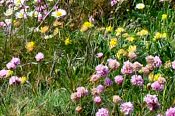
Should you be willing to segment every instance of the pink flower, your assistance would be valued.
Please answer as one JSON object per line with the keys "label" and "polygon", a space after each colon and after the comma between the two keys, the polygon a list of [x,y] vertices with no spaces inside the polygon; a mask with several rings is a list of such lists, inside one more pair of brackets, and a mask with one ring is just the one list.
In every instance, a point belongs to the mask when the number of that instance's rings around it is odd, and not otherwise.
{"label": "pink flower", "polygon": [[10,62],[6,64],[7,69],[16,69],[16,65],[14,63]]}
{"label": "pink flower", "polygon": [[103,92],[104,92],[105,88],[103,85],[99,85],[95,88],[97,89],[97,93],[100,94]]}
{"label": "pink flower", "polygon": [[96,73],[101,76],[104,77],[106,77],[108,75],[109,71],[108,67],[101,64],[97,66],[96,66],[95,70],[96,68]]}
{"label": "pink flower", "polygon": [[96,104],[101,104],[102,100],[100,96],[95,96],[93,100]]}
{"label": "pink flower", "polygon": [[140,75],[134,75],[131,77],[131,81],[132,85],[141,86],[143,86],[144,82],[144,81]]}
{"label": "pink flower", "polygon": [[155,56],[154,59],[154,64],[156,67],[160,67],[162,64],[162,63],[161,59],[157,56]]}
{"label": "pink flower", "polygon": [[125,62],[124,63],[124,64],[121,70],[122,74],[132,74],[133,72],[133,64],[131,62],[127,61]]}
{"label": "pink flower", "polygon": [[19,80],[21,79],[16,76],[12,76],[9,80],[9,83],[10,85],[15,84],[20,84],[21,81]]}
{"label": "pink flower", "polygon": [[120,64],[116,59],[110,59],[106,60],[108,61],[108,67],[111,69],[115,70],[119,68]]}
{"label": "pink flower", "polygon": [[94,73],[91,77],[90,81],[93,82],[95,82],[99,80],[100,76],[101,75],[95,74]]}
{"label": "pink flower", "polygon": [[44,54],[40,52],[35,56],[36,61],[40,61],[44,59]]}
{"label": "pink flower", "polygon": [[165,116],[175,116],[175,107],[172,108],[171,106],[169,109],[168,108],[165,114]]}
{"label": "pink flower", "polygon": [[160,106],[160,104],[159,103],[156,95],[152,95],[148,94],[144,97],[144,102],[146,102],[147,106],[151,112],[152,111],[157,110]]}
{"label": "pink flower", "polygon": [[5,27],[7,25],[3,22],[0,22],[0,27]]}
{"label": "pink flower", "polygon": [[102,58],[103,57],[103,53],[99,52],[101,53],[97,53],[96,56],[98,58]]}
{"label": "pink flower", "polygon": [[175,71],[175,59],[172,63],[172,67]]}
{"label": "pink flower", "polygon": [[162,84],[157,81],[155,81],[155,82],[151,84],[152,89],[158,91],[162,91],[164,88],[164,84]]}
{"label": "pink flower", "polygon": [[96,116],[110,116],[110,114],[108,110],[109,109],[103,108],[99,109],[98,108],[98,113],[97,111]]}
{"label": "pink flower", "polygon": [[134,107],[132,103],[130,102],[124,102],[126,103],[122,103],[120,107],[120,111],[124,113],[125,115],[129,115],[130,114],[134,111]]}
{"label": "pink flower", "polygon": [[7,75],[8,71],[9,70],[3,70],[5,69],[1,70],[0,71],[0,78],[5,77]]}
{"label": "pink flower", "polygon": [[80,98],[84,96],[88,95],[88,90],[83,87],[79,87],[75,90],[77,90],[77,97]]}
{"label": "pink flower", "polygon": [[119,84],[117,85],[122,85],[124,79],[122,75],[119,75],[115,77],[114,78],[115,83]]}
{"label": "pink flower", "polygon": [[115,6],[113,5],[117,4],[118,0],[111,0],[111,6]]}
{"label": "pink flower", "polygon": [[16,65],[16,66],[20,64],[20,59],[18,58],[13,57],[11,61],[10,62]]}

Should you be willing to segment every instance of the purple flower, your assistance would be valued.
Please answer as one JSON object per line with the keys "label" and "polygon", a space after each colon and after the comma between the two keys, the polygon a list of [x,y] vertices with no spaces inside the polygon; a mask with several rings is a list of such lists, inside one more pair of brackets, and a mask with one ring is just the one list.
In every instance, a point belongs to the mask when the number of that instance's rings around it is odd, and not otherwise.
{"label": "purple flower", "polygon": [[113,83],[111,79],[107,77],[106,79],[105,77],[104,84],[106,86],[111,86]]}
{"label": "purple flower", "polygon": [[172,63],[172,67],[175,71],[175,59]]}
{"label": "purple flower", "polygon": [[109,109],[103,108],[99,109],[98,108],[98,113],[97,111],[96,116],[110,116],[110,114],[108,110]]}
{"label": "purple flower", "polygon": [[162,84],[157,81],[155,81],[155,82],[151,84],[152,89],[157,91],[161,91],[164,90],[164,84]]}
{"label": "purple flower", "polygon": [[44,59],[44,54],[40,52],[35,56],[36,61],[40,61]]}
{"label": "purple flower", "polygon": [[122,85],[124,79],[122,75],[119,75],[115,77],[114,78],[115,83],[119,84],[117,85]]}
{"label": "purple flower", "polygon": [[168,108],[165,114],[165,116],[175,116],[175,107],[172,108],[171,106],[169,109]]}
{"label": "purple flower", "polygon": [[132,113],[134,109],[134,107],[132,103],[130,102],[124,102],[126,103],[122,103],[120,107],[120,111],[124,113],[126,115],[128,115]]}
{"label": "purple flower", "polygon": [[131,77],[131,81],[132,85],[141,86],[143,86],[144,82],[144,81],[140,75],[134,75]]}
{"label": "purple flower", "polygon": [[124,64],[121,70],[122,74],[132,74],[133,72],[133,64],[131,62],[127,61],[125,62],[124,63]]}
{"label": "purple flower", "polygon": [[116,59],[110,59],[106,60],[108,61],[108,67],[111,69],[115,70],[119,68],[120,64]]}
{"label": "purple flower", "polygon": [[144,97],[144,102],[146,102],[147,106],[151,112],[152,111],[157,110],[160,106],[158,99],[156,95],[152,95],[148,94]]}
{"label": "purple flower", "polygon": [[101,76],[104,77],[106,77],[108,75],[109,71],[108,67],[101,64],[97,66],[96,66],[95,70],[96,68],[96,73]]}
{"label": "purple flower", "polygon": [[101,104],[102,100],[100,96],[95,96],[93,100],[96,104]]}
{"label": "purple flower", "polygon": [[156,67],[160,67],[162,64],[162,63],[161,59],[157,56],[155,56],[154,59],[154,64]]}
{"label": "purple flower", "polygon": [[8,71],[9,70],[3,70],[5,69],[1,70],[0,71],[0,78],[5,77],[7,75]]}
{"label": "purple flower", "polygon": [[16,76],[12,76],[9,80],[9,83],[10,85],[15,84],[20,84],[21,81],[19,80],[21,79]]}

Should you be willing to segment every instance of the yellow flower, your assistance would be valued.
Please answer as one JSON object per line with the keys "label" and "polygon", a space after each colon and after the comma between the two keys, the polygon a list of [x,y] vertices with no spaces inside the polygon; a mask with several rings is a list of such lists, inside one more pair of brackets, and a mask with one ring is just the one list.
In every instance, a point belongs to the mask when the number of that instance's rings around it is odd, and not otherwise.
{"label": "yellow flower", "polygon": [[148,30],[144,29],[143,29],[136,34],[139,36],[144,36],[148,35]]}
{"label": "yellow flower", "polygon": [[106,28],[106,32],[112,32],[113,28],[114,27],[109,26],[107,27]]}
{"label": "yellow flower", "polygon": [[12,75],[13,75],[13,71],[12,70],[8,70],[8,72],[6,76],[7,77],[8,77]]}
{"label": "yellow flower", "polygon": [[133,37],[128,37],[125,39],[131,42],[135,40],[135,38]]}
{"label": "yellow flower", "polygon": [[40,31],[41,33],[45,33],[49,30],[49,26],[43,26],[45,27],[41,27]]}
{"label": "yellow flower", "polygon": [[117,39],[116,38],[112,38],[109,43],[109,45],[110,49],[114,48],[118,43]]}
{"label": "yellow flower", "polygon": [[137,9],[144,9],[145,7],[146,6],[142,3],[138,3],[136,6]]}
{"label": "yellow flower", "polygon": [[123,32],[125,31],[124,28],[120,27],[119,27],[114,31],[116,32],[116,36],[118,36]]}
{"label": "yellow flower", "polygon": [[128,49],[128,52],[135,52],[137,48],[136,45],[130,45]]}
{"label": "yellow flower", "polygon": [[155,75],[152,73],[150,73],[148,77],[149,79],[149,81],[153,82],[151,81],[156,81],[160,78],[158,77],[161,77],[161,74],[159,73],[155,74]]}
{"label": "yellow flower", "polygon": [[150,73],[148,77],[149,81],[151,81],[151,83],[154,79],[154,74],[152,73]]}
{"label": "yellow flower", "polygon": [[119,49],[116,55],[116,56],[119,60],[121,57],[122,56],[126,56],[127,55],[127,51],[123,49]]}
{"label": "yellow flower", "polygon": [[53,34],[54,36],[58,34],[59,30],[58,28],[55,28]]}
{"label": "yellow flower", "polygon": [[67,45],[71,44],[72,41],[71,41],[69,37],[65,39],[65,45]]}
{"label": "yellow flower", "polygon": [[154,40],[158,40],[162,38],[166,38],[167,37],[167,33],[164,33],[156,32],[154,36]]}
{"label": "yellow flower", "polygon": [[20,78],[21,84],[23,84],[27,81],[27,77],[23,76]]}
{"label": "yellow flower", "polygon": [[121,36],[126,37],[130,36],[129,35],[128,33],[125,33]]}
{"label": "yellow flower", "polygon": [[94,26],[93,25],[91,22],[84,22],[84,23],[81,27],[80,31],[82,32],[86,31],[90,28]]}
{"label": "yellow flower", "polygon": [[168,15],[167,14],[163,14],[162,16],[162,20],[166,20]]}
{"label": "yellow flower", "polygon": [[162,38],[167,38],[167,33],[162,33]]}
{"label": "yellow flower", "polygon": [[158,73],[154,75],[154,81],[156,81],[160,78],[158,77],[161,77],[161,74],[159,73]]}
{"label": "yellow flower", "polygon": [[31,42],[27,42],[25,48],[28,49],[26,50],[30,52],[33,51],[34,47],[35,47],[35,43],[32,41]]}

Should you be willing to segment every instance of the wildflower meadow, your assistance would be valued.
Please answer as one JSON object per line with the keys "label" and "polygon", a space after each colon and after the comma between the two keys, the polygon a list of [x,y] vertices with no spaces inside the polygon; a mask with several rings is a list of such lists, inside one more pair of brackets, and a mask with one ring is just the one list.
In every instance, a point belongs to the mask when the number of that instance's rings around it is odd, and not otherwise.
{"label": "wildflower meadow", "polygon": [[0,95],[0,116],[175,116],[175,0],[0,0]]}

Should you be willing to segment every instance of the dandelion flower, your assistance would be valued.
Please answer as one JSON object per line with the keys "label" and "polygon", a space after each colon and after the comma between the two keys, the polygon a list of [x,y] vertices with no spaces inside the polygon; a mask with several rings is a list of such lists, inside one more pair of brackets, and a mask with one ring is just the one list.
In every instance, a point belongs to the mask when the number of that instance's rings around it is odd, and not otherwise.
{"label": "dandelion flower", "polygon": [[65,39],[65,45],[67,45],[71,44],[72,41],[71,41],[69,37]]}

